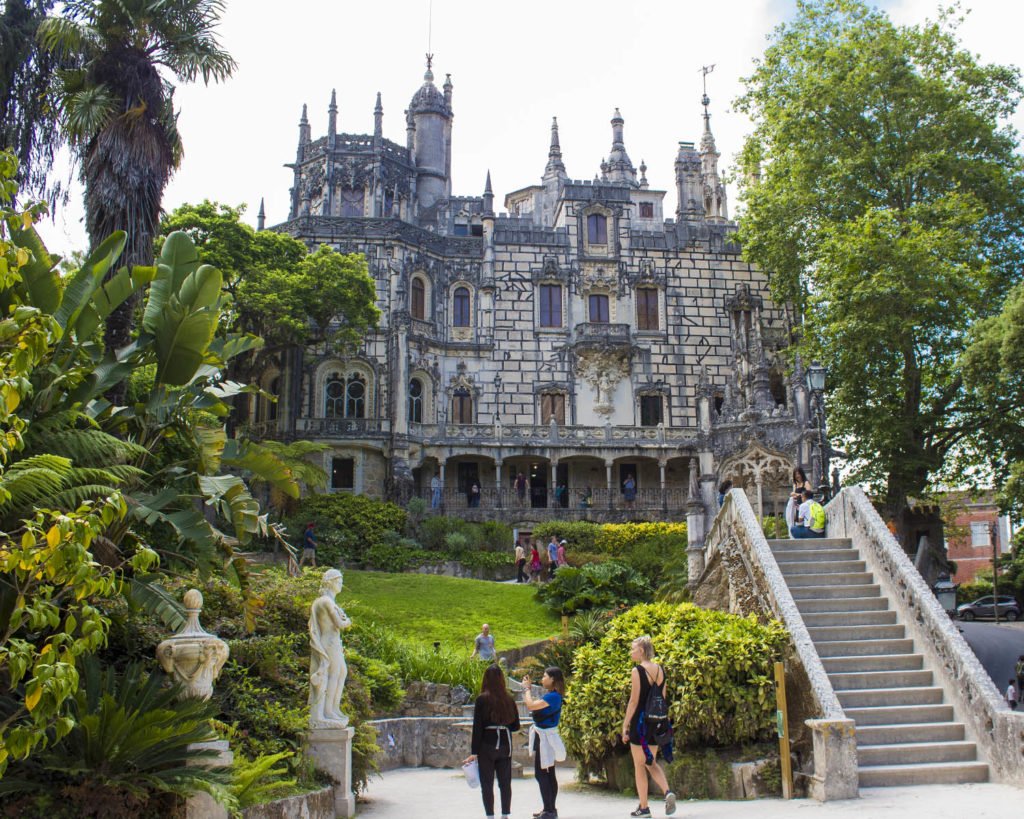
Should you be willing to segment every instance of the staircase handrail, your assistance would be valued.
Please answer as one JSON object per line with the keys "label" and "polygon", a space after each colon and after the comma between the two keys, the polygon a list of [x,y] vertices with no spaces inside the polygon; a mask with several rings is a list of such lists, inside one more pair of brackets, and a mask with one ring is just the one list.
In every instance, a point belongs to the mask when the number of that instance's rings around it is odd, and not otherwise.
{"label": "staircase handrail", "polygon": [[1024,785],[1024,714],[1011,710],[977,657],[860,487],[848,485],[826,507],[829,536],[850,538],[891,603],[918,651],[926,655],[943,688],[954,704],[958,719],[963,721],[971,738],[979,744],[995,781]]}
{"label": "staircase handrail", "polygon": [[721,509],[711,525],[704,547],[704,566],[709,567],[720,551],[725,558],[728,552],[742,560],[746,574],[752,581],[760,610],[770,612],[782,622],[789,632],[798,662],[806,677],[816,715],[804,721],[811,732],[813,771],[809,778],[809,794],[820,801],[858,797],[858,780],[855,725],[844,713],[794,599],[763,533],[761,526],[745,493],[740,489],[732,489],[726,496]]}

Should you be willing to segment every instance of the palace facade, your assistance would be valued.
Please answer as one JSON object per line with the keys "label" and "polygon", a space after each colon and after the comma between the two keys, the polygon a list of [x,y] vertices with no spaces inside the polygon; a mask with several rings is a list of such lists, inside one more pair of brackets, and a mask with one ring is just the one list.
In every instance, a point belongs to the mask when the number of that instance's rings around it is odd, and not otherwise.
{"label": "palace facade", "polygon": [[786,313],[769,301],[766,274],[743,260],[729,213],[705,96],[702,140],[679,143],[675,156],[675,212],[665,190],[654,190],[627,154],[623,118],[617,109],[611,119],[611,148],[592,180],[572,180],[563,163],[557,121],[552,122],[550,148],[538,182],[507,194],[499,215],[489,174],[481,195],[459,196],[452,193],[453,86],[450,77],[438,88],[430,65],[406,112],[404,144],[384,138],[382,103],[378,93],[371,134],[340,133],[332,94],[325,136],[313,139],[305,106],[300,123],[289,218],[273,227],[315,247],[322,243],[367,257],[383,319],[354,356],[326,348],[295,350],[264,375],[261,385],[280,399],[254,408],[261,432],[286,439],[305,438],[330,444],[323,458],[333,489],[401,499],[415,493],[463,516],[499,516],[522,521],[550,515],[690,519],[692,540],[716,509],[717,485],[727,477],[747,489],[757,510],[781,514],[792,466],[802,464],[821,482],[820,430],[801,368],[786,378],[781,353],[792,332]]}

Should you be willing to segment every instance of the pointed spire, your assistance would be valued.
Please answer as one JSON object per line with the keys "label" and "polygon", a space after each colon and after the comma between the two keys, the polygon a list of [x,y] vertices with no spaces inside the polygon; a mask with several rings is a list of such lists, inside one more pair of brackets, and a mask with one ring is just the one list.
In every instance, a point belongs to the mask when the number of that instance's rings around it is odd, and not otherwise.
{"label": "pointed spire", "polygon": [[383,113],[381,92],[378,91],[376,95],[376,101],[374,111],[374,138],[382,138],[382,125]]}
{"label": "pointed spire", "polygon": [[261,197],[260,205],[257,217],[257,230],[262,232],[265,228],[265,207],[264,198]]}
{"label": "pointed spire", "polygon": [[626,184],[637,188],[636,172],[625,149],[624,140],[624,121],[618,108],[616,108],[611,120],[612,130],[612,147],[607,162],[602,165],[603,174],[611,183]]}
{"label": "pointed spire", "polygon": [[550,178],[554,177],[567,178],[566,170],[562,158],[560,147],[557,117],[552,117],[551,137],[548,160],[544,173],[544,178]]}
{"label": "pointed spire", "polygon": [[303,103],[302,112],[299,124],[299,136],[297,152],[297,162],[302,162],[304,157],[304,150],[311,140],[311,133],[307,113],[307,105]]}
{"label": "pointed spire", "polygon": [[304,103],[302,107],[302,112],[300,120],[300,126],[307,125],[309,124],[308,120],[307,111],[307,104]]}
{"label": "pointed spire", "polygon": [[487,173],[483,198],[483,215],[488,216],[494,216],[493,203],[494,197],[492,187],[490,171],[488,169]]}
{"label": "pointed spire", "polygon": [[332,88],[330,103],[328,109],[328,143],[330,147],[334,147],[337,130],[337,117],[338,111],[336,95],[336,90]]}

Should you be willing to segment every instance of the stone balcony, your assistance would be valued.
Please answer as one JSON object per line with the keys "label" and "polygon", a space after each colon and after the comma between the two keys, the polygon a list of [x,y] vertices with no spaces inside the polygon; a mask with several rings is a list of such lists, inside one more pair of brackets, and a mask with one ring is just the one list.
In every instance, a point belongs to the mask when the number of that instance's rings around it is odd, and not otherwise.
{"label": "stone balcony", "polygon": [[574,325],[572,345],[578,350],[616,348],[629,348],[632,344],[632,333],[630,324],[618,323],[587,322]]}
{"label": "stone balcony", "polygon": [[[695,428],[622,426],[591,426],[577,425],[497,423],[487,424],[414,424],[409,425],[408,438],[425,445],[472,446],[588,448],[615,447],[693,447],[697,441],[699,431]],[[392,433],[390,419],[334,418],[301,418],[296,421],[295,437],[304,438],[331,439],[384,439]],[[249,425],[246,432],[257,438],[282,436],[274,421]]]}

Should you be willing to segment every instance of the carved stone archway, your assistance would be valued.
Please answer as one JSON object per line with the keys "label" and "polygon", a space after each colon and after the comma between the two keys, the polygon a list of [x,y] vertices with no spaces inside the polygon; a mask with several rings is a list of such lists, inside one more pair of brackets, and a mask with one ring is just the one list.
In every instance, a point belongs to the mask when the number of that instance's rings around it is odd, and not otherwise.
{"label": "carved stone archway", "polygon": [[743,487],[750,495],[750,489],[754,487],[755,495],[752,502],[759,520],[763,520],[764,493],[765,487],[785,486],[792,472],[793,466],[792,460],[784,454],[770,450],[759,444],[753,444],[744,451],[725,460],[721,466],[719,478],[722,482],[727,479],[732,480],[735,487]]}

